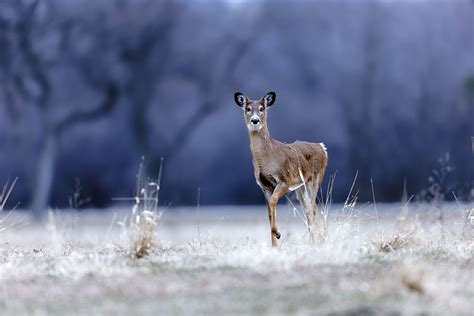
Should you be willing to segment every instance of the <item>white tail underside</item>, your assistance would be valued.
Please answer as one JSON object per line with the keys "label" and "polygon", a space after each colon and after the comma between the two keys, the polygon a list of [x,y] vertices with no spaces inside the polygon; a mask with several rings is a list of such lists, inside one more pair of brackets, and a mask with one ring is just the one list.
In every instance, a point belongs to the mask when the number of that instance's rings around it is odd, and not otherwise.
{"label": "white tail underside", "polygon": [[327,159],[328,156],[327,149],[324,143],[320,142],[322,143],[319,143],[322,148],[323,149]]}

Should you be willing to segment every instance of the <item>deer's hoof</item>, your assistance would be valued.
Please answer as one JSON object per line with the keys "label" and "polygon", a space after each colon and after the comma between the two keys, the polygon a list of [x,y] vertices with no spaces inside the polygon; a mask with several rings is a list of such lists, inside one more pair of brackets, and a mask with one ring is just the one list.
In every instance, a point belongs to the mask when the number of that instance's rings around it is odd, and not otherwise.
{"label": "deer's hoof", "polygon": [[280,239],[281,235],[278,231],[273,231],[275,232],[272,232],[274,236],[278,239]]}

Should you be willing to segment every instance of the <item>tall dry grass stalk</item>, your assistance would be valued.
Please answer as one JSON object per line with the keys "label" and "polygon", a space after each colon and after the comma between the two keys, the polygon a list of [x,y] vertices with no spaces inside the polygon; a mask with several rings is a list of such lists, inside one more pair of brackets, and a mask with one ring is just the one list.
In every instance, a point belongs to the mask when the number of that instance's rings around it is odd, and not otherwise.
{"label": "tall dry grass stalk", "polygon": [[0,216],[0,233],[5,231],[10,228],[11,228],[19,223],[19,221],[11,221],[11,215],[18,205],[14,208],[10,210],[3,215],[7,201],[11,194],[17,181],[16,177],[13,182],[10,184],[8,182],[4,185],[3,189],[0,194],[0,213],[2,213]]}
{"label": "tall dry grass stalk", "polygon": [[470,208],[472,209],[467,209],[465,212],[465,219],[464,234],[466,238],[469,238],[473,240],[474,242],[474,208]]}
{"label": "tall dry grass stalk", "polygon": [[133,258],[141,258],[150,254],[158,245],[157,233],[162,212],[158,210],[159,195],[163,160],[162,158],[159,171],[158,179],[154,181],[145,178],[143,174],[144,170],[143,161],[140,167],[137,177],[137,186],[132,209],[131,216],[119,222],[123,229],[128,245],[128,249],[129,255]]}

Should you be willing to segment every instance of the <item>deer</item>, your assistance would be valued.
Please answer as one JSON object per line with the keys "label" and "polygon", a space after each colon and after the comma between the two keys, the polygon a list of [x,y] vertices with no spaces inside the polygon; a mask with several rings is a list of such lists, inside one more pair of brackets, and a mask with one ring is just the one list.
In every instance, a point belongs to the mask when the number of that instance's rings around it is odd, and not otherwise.
{"label": "deer", "polygon": [[267,124],[267,110],[274,105],[276,98],[276,92],[269,92],[258,100],[252,100],[241,92],[234,92],[234,100],[237,106],[243,109],[244,121],[248,130],[255,179],[262,191],[266,201],[270,226],[272,248],[278,246],[277,240],[281,237],[276,221],[276,207],[280,199],[290,191],[295,191],[297,198],[305,213],[307,229],[310,235],[310,240],[314,241],[314,226],[317,213],[316,199],[318,190],[324,176],[328,161],[328,155],[326,147],[323,143],[314,143],[302,141],[296,141],[292,143],[284,143],[271,138]]}

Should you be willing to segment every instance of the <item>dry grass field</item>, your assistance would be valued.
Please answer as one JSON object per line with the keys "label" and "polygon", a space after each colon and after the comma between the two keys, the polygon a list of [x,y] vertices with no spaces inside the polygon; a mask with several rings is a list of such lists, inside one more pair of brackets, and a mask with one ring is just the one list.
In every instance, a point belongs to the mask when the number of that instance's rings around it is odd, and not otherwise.
{"label": "dry grass field", "polygon": [[[314,245],[309,244],[304,224],[288,205],[279,206],[278,220],[282,237],[278,250],[271,248],[265,207],[168,208],[157,221],[158,227],[148,250],[137,257],[131,247],[133,240],[126,217],[131,211],[114,209],[104,213],[89,211],[77,213],[52,212],[46,224],[28,224],[28,218],[23,218],[18,226],[9,227],[0,234],[0,315],[76,315],[237,314],[396,315],[401,314],[472,315],[474,308],[474,245],[472,219],[467,218],[469,207],[453,204],[442,205],[442,212],[427,205],[410,205],[402,213],[398,204],[379,204],[375,213],[372,205],[348,209],[333,204],[326,221],[320,223],[318,237]],[[14,212],[4,223],[14,223],[18,218]]]}

